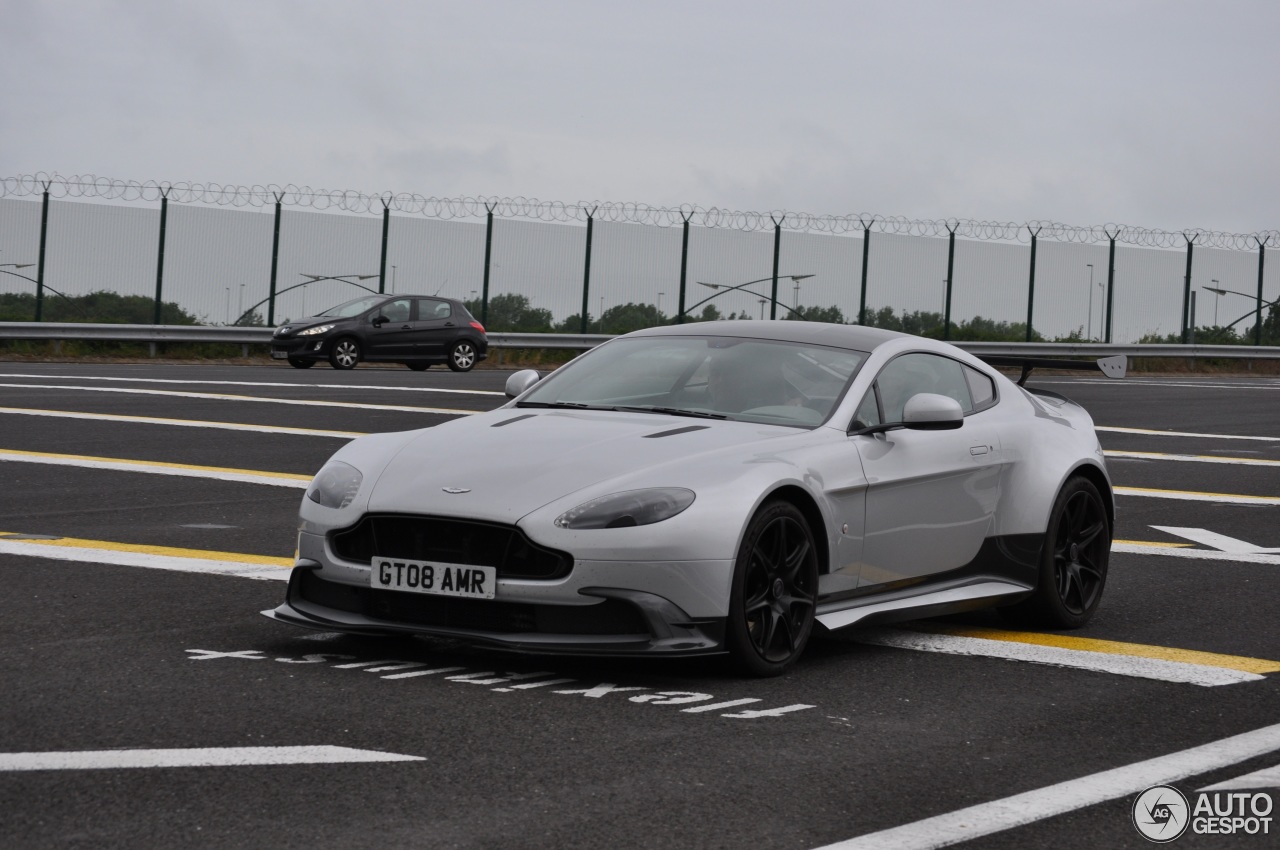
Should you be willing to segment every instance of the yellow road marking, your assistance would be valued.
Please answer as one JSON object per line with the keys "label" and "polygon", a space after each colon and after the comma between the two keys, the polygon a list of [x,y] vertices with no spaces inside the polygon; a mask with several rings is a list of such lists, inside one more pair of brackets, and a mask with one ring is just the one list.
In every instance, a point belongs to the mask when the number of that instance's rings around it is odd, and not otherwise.
{"label": "yellow road marking", "polygon": [[169,557],[222,561],[292,568],[294,564],[294,559],[241,553],[122,543],[117,542],[63,537],[48,539],[35,538],[16,532],[0,532],[0,541],[10,541],[43,546],[106,550]]}
{"label": "yellow road marking", "polygon": [[228,468],[164,462],[40,452],[4,449],[0,449],[0,461],[7,456],[15,456],[21,458],[57,460],[140,466],[228,474],[247,475],[305,482],[311,481],[314,476],[310,475],[232,468]]}
{"label": "yellow road marking", "polygon": [[1051,647],[1063,649],[1147,658],[1211,667],[1222,668],[1257,674],[1280,672],[1280,662],[1262,659],[1149,645],[1077,637],[1056,634],[1013,631],[975,627],[967,627],[912,623],[912,630],[925,632]]}
{"label": "yellow road marking", "polygon": [[198,420],[69,411],[29,408],[0,407],[0,414],[12,414],[108,421],[136,424],[151,424],[249,431],[265,433],[295,434],[308,436],[351,437],[365,436],[366,432],[298,428],[286,426],[259,425],[211,420]]}
{"label": "yellow road marking", "polygon": [[1123,495],[1152,496],[1165,498],[1198,501],[1219,501],[1229,503],[1280,505],[1280,497],[1191,491],[1171,490],[1153,488],[1118,486],[1113,489],[1116,494]]}

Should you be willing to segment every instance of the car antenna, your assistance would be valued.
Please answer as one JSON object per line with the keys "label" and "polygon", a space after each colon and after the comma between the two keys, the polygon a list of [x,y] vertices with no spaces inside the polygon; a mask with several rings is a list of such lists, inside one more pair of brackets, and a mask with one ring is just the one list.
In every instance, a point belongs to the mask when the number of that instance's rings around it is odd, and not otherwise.
{"label": "car antenna", "polygon": [[444,281],[436,291],[434,295],[438,296],[448,282],[448,277]]}

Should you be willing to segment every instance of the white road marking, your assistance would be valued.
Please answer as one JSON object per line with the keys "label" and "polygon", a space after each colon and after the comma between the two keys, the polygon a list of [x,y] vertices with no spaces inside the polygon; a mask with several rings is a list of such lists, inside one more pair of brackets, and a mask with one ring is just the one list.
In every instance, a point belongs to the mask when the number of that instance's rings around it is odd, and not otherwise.
{"label": "white road marking", "polygon": [[1188,501],[1251,505],[1280,505],[1280,496],[1261,496],[1199,492],[1121,486],[1117,486],[1113,488],[1116,495],[1134,496]]}
{"label": "white road marking", "polygon": [[1220,440],[1240,440],[1249,441],[1280,442],[1280,437],[1241,435],[1231,435],[1159,430],[1112,426],[1095,426],[1095,431],[1153,436],[1198,438]]}
{"label": "white road marking", "polygon": [[252,471],[224,470],[177,465],[154,464],[143,461],[91,458],[62,457],[42,454],[31,455],[0,449],[0,462],[18,462],[165,475],[267,485],[297,489],[306,489],[310,482],[310,476],[288,477],[267,473],[259,473]]}
{"label": "white road marking", "polygon": [[1207,529],[1157,526],[1151,526],[1151,528],[1207,546],[1222,552],[1233,554],[1280,554],[1280,547],[1272,548],[1266,548],[1254,545]]}
{"label": "white road marking", "polygon": [[23,408],[0,407],[0,414],[10,414],[124,423],[129,424],[148,424],[217,429],[263,433],[329,437],[348,439],[365,435],[365,432],[338,431],[199,420],[173,419],[169,418],[77,412]]}
{"label": "white road marking", "polygon": [[851,637],[858,642],[903,649],[949,654],[987,657],[1087,670],[1125,676],[1210,687],[1263,680],[1264,676],[1239,670],[1151,658],[1069,649],[1008,641],[940,634],[931,634],[885,629],[870,629],[854,633]]}
{"label": "white road marking", "polygon": [[287,581],[290,571],[286,568],[232,561],[167,556],[138,552],[77,547],[68,547],[0,538],[0,554],[28,556],[47,559],[167,570],[182,572],[213,574],[265,580]]}
{"label": "white road marking", "polygon": [[1280,788],[1280,765],[1264,769],[1206,787],[1198,790],[1203,792],[1248,790],[1262,788]]}
{"label": "white road marking", "polygon": [[45,380],[67,380],[133,383],[175,384],[188,386],[195,385],[207,385],[307,389],[387,390],[387,391],[492,396],[505,396],[505,392],[480,390],[370,385],[354,385],[321,383],[222,381],[169,379],[112,377],[108,376],[71,376],[1,373],[0,377]]}
{"label": "white road marking", "polygon": [[1280,723],[1168,755],[1075,779],[1010,797],[981,804],[826,846],[820,850],[932,850],[992,834],[1115,799],[1137,794],[1153,785],[1166,784],[1233,765],[1280,749]]}
{"label": "white road marking", "polygon": [[1107,450],[1103,452],[1107,458],[1147,460],[1254,466],[1280,468],[1280,460],[1230,457],[1220,457],[1208,455],[1189,455],[1134,451]]}
{"label": "white road marking", "polygon": [[1251,564],[1280,566],[1280,555],[1264,554],[1241,554],[1194,548],[1170,548],[1128,543],[1113,543],[1111,549],[1113,553],[1156,555],[1193,560],[1202,560]]}
{"label": "white road marking", "polygon": [[307,400],[223,394],[92,386],[63,385],[13,384],[0,383],[0,388],[30,388],[161,396],[176,398],[188,398],[209,400],[266,403],[299,406],[311,406],[448,415],[473,415],[482,411],[455,409],[356,403],[319,400]]}
{"label": "white road marking", "polygon": [[423,761],[420,757],[334,746],[284,746],[280,747],[236,747],[214,748],[113,750],[99,751],[0,753],[0,771],[19,771],[233,766]]}

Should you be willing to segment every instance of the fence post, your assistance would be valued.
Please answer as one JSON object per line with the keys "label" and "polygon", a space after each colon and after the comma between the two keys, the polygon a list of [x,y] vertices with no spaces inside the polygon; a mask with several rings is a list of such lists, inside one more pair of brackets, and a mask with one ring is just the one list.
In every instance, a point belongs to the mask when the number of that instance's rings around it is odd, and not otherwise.
{"label": "fence post", "polygon": [[1189,324],[1195,320],[1189,313],[1191,302],[1191,287],[1193,250],[1194,244],[1199,235],[1198,233],[1193,237],[1188,237],[1184,231],[1183,236],[1187,243],[1187,256],[1184,283],[1184,296],[1182,308],[1182,325],[1181,342],[1186,345],[1189,340]]}
{"label": "fence post", "polygon": [[949,243],[947,271],[943,339],[950,340],[953,265],[955,248],[955,232],[959,224],[958,220],[955,226],[946,226],[949,233]]}
{"label": "fence post", "polygon": [[48,190],[50,183],[46,181],[42,199],[41,224],[37,273],[37,285],[35,315],[35,322],[42,322],[42,312],[44,296],[44,278],[49,196]]}
{"label": "fence post", "polygon": [[679,308],[677,318],[677,323],[682,324],[686,321],[685,309],[687,274],[687,263],[689,236],[689,221],[690,215],[686,215],[682,212],[683,225],[681,263],[679,291]]}
{"label": "fence post", "polygon": [[[778,277],[780,253],[781,221],[771,215],[771,219],[775,225],[775,233],[772,272],[772,290],[770,312],[770,319],[775,321],[777,312],[778,282]],[[782,219],[785,220],[785,214]]]}
{"label": "fence post", "polygon": [[859,220],[863,224],[864,238],[861,274],[861,293],[858,324],[862,326],[866,325],[866,314],[867,298],[870,228],[875,220],[874,215],[869,222],[861,218]]}
{"label": "fence post", "polygon": [[1115,241],[1121,229],[1117,228],[1115,233],[1110,233],[1104,229],[1104,233],[1109,237],[1109,254],[1107,283],[1105,340],[1108,344],[1112,342],[1114,278],[1115,270]]}
{"label": "fence post", "polygon": [[276,302],[279,244],[282,213],[282,194],[273,192],[275,199],[274,214],[272,255],[269,288],[269,299],[268,304],[267,327],[275,327],[274,313]]}
{"label": "fence post", "polygon": [[593,231],[593,216],[598,207],[593,207],[591,211],[587,213],[587,225],[584,270],[582,309],[580,319],[580,333],[585,335],[588,331],[588,316],[589,288]]}
{"label": "fence post", "polygon": [[494,222],[494,216],[493,211],[497,204],[485,203],[487,213],[486,222],[485,252],[483,276],[481,312],[480,322],[487,327],[488,321],[487,314],[489,297],[492,238]]}
{"label": "fence post", "polygon": [[169,187],[167,186],[162,189],[162,198],[158,244],[158,252],[154,309],[153,324],[157,325],[161,324],[162,296],[162,288],[166,232],[168,195]]}
{"label": "fence post", "polygon": [[1034,288],[1036,263],[1037,237],[1041,227],[1032,232],[1029,224],[1027,228],[1031,235],[1030,265],[1026,333],[1026,342],[1031,342],[1033,338],[1033,322]]}
{"label": "fence post", "polygon": [[381,202],[384,208],[382,227],[379,281],[379,294],[385,293],[385,274],[387,266],[387,255],[389,231],[389,204],[387,198],[381,198]]}
{"label": "fence post", "polygon": [[1262,346],[1262,330],[1263,322],[1262,318],[1264,269],[1266,240],[1261,240],[1254,236],[1254,240],[1259,249],[1258,272],[1254,337],[1254,346]]}

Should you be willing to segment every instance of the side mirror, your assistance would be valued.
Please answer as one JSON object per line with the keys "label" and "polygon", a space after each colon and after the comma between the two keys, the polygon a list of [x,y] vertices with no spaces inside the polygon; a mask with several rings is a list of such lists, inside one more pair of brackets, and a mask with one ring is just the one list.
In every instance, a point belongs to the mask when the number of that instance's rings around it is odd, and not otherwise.
{"label": "side mirror", "polygon": [[959,402],[947,396],[930,393],[920,393],[913,396],[906,402],[903,412],[903,423],[906,428],[918,430],[940,430],[957,429],[963,426],[964,414]]}
{"label": "side mirror", "polygon": [[379,328],[389,320],[386,317],[380,314],[371,318],[370,322],[373,327]]}
{"label": "side mirror", "polygon": [[516,371],[507,380],[505,386],[505,394],[507,398],[512,399],[524,393],[540,380],[541,376],[538,371],[530,369]]}

